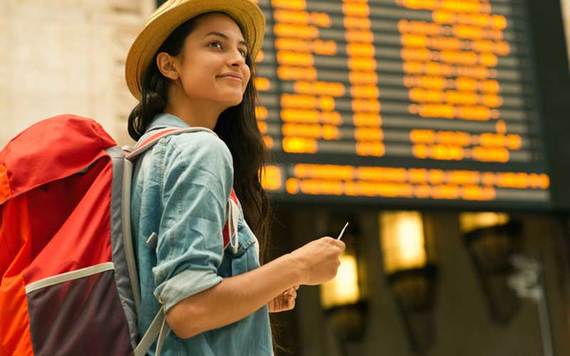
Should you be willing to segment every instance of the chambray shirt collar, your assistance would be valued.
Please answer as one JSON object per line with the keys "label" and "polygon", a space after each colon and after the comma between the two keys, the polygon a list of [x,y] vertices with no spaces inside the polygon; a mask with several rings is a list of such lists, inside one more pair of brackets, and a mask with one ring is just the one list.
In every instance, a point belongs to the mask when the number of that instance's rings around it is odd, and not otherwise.
{"label": "chambray shirt collar", "polygon": [[171,114],[167,113],[161,113],[156,115],[151,123],[147,129],[147,131],[160,127],[167,127],[186,128],[190,126],[181,119]]}

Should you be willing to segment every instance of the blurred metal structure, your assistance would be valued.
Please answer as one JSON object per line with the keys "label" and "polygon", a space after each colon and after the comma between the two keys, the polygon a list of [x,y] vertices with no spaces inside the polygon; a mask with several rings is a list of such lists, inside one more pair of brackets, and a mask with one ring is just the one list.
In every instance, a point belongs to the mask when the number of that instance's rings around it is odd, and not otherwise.
{"label": "blurred metal structure", "polygon": [[489,315],[492,320],[500,324],[507,324],[514,316],[520,307],[520,302],[514,292],[508,285],[508,279],[514,271],[511,262],[511,258],[517,251],[520,244],[520,223],[510,220],[508,214],[488,212],[481,213],[461,213],[460,218],[464,241],[474,266],[480,284],[489,308]]}
{"label": "blurred metal structure", "polygon": [[433,311],[435,304],[435,293],[437,270],[435,262],[434,248],[425,232],[422,214],[416,211],[387,211],[381,213],[379,218],[381,247],[385,273],[409,336],[410,348],[418,354],[426,354],[435,342],[437,329],[433,317]]}
{"label": "blurred metal structure", "polygon": [[517,272],[509,278],[509,284],[516,292],[519,297],[530,299],[536,303],[538,310],[538,316],[541,333],[543,356],[553,356],[552,333],[549,312],[545,294],[543,268],[540,262],[536,259],[520,255],[516,255],[512,257],[512,262]]}
{"label": "blurred metal structure", "polygon": [[[561,0],[561,6],[564,24],[565,30],[566,43],[566,47],[569,59],[570,59],[570,0]],[[570,60],[569,62],[569,71],[570,69]]]}

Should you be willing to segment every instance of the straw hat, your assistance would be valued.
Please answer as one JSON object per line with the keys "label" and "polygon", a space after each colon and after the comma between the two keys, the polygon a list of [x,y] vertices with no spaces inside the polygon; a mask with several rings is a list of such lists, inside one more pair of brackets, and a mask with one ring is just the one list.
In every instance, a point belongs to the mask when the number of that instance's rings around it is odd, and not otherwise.
{"label": "straw hat", "polygon": [[265,26],[265,21],[263,13],[256,3],[251,0],[168,0],[157,9],[147,22],[144,28],[132,44],[126,60],[125,73],[127,84],[130,91],[137,99],[141,100],[142,79],[144,72],[153,59],[157,51],[170,34],[181,24],[192,18],[205,13],[214,11],[226,13],[236,21],[242,30],[247,43],[248,50],[254,60],[263,42]]}

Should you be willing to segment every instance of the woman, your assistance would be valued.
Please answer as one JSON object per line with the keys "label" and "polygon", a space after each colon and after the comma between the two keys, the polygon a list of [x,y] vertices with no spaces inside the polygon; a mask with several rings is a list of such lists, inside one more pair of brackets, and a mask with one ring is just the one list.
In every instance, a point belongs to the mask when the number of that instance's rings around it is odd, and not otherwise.
{"label": "woman", "polygon": [[[263,38],[264,20],[261,10],[250,0],[170,0],[158,9],[131,47],[126,65],[127,84],[139,103],[129,116],[129,133],[135,139],[150,136],[155,129],[167,127],[203,127],[213,130],[217,135],[205,132],[179,134],[163,138],[137,162],[134,174],[131,208],[142,299],[138,325],[141,331],[146,330],[158,310],[163,309],[170,330],[162,351],[167,355],[269,355],[273,354],[268,313],[293,309],[298,285],[317,285],[335,277],[344,243],[328,237],[319,238],[292,252],[260,266],[257,235],[263,246],[268,236],[269,214],[268,200],[260,184],[259,171],[263,164],[264,145],[256,123],[254,105],[256,97],[252,67]],[[224,250],[222,232],[226,218],[226,205],[233,187],[241,203],[236,240],[239,245]]]}

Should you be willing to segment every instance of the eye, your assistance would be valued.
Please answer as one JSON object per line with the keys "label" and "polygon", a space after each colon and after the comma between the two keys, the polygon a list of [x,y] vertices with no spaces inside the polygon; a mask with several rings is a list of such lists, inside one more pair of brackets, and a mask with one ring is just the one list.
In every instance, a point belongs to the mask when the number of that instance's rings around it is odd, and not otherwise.
{"label": "eye", "polygon": [[246,49],[242,48],[239,50],[241,54],[244,58],[246,58],[248,53]]}
{"label": "eye", "polygon": [[213,42],[209,42],[208,46],[210,47],[222,49],[222,43],[219,41],[211,41]]}

